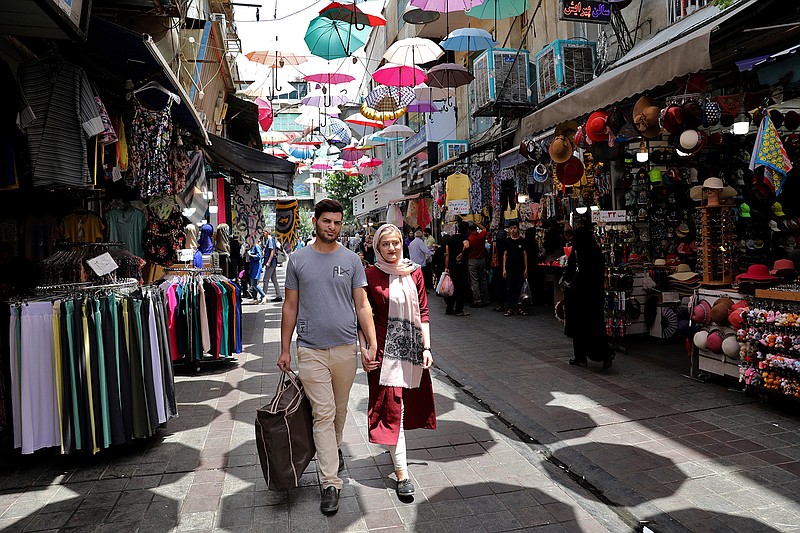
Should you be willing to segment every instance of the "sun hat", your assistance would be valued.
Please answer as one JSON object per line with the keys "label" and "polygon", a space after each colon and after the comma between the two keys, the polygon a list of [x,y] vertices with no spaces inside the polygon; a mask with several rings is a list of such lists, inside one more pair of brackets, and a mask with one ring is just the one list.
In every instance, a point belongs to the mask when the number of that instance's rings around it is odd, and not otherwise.
{"label": "sun hat", "polygon": [[682,131],[678,137],[678,147],[683,151],[692,154],[701,149],[707,141],[707,135],[703,132],[693,129],[687,129]]}
{"label": "sun hat", "polygon": [[666,260],[662,258],[659,258],[654,260],[653,265],[658,268],[665,267],[667,266]]}
{"label": "sun hat", "polygon": [[686,281],[693,278],[697,276],[697,274],[691,270],[690,266],[682,263],[676,266],[676,269],[674,273],[669,275],[670,278],[680,281]]}
{"label": "sun hat", "polygon": [[774,202],[771,207],[772,211],[775,216],[782,217],[786,215],[783,211],[782,206],[779,202]]}
{"label": "sun hat", "polygon": [[769,110],[769,116],[775,127],[779,130],[783,123],[784,119],[784,115],[777,109]]}
{"label": "sun hat", "polygon": [[772,275],[768,266],[763,264],[754,264],[749,266],[747,272],[742,274],[737,275],[736,280],[774,281],[778,280],[777,276]]}
{"label": "sun hat", "polygon": [[736,189],[729,186],[725,186],[721,179],[717,177],[711,177],[704,180],[702,185],[692,187],[690,190],[690,197],[694,200],[701,200],[706,198],[707,196],[705,189],[720,189],[719,198],[722,199],[727,199],[735,197],[737,193]]}
{"label": "sun hat", "polygon": [[728,333],[724,335],[721,347],[722,351],[726,357],[733,359],[739,359],[740,346],[735,334],[731,333]]}
{"label": "sun hat", "polygon": [[789,270],[794,271],[796,267],[793,261],[789,259],[779,259],[774,262],[772,271],[771,269],[769,274],[776,275],[781,271],[785,270]]}
{"label": "sun hat", "polygon": [[647,96],[643,96],[634,104],[633,113],[633,120],[635,128],[643,137],[651,139],[657,136],[660,132],[660,127],[658,121],[660,114],[660,107],[655,100]]}
{"label": "sun hat", "polygon": [[550,144],[548,151],[550,158],[557,163],[563,163],[569,160],[573,155],[575,148],[571,140],[566,136],[558,134]]}
{"label": "sun hat", "polygon": [[536,182],[542,182],[546,181],[548,177],[548,173],[547,168],[544,164],[540,163],[535,166],[533,173],[533,177]]}
{"label": "sun hat", "polygon": [[711,307],[710,303],[706,300],[700,300],[699,303],[694,306],[691,317],[692,321],[704,325],[708,325],[711,319],[710,317]]}
{"label": "sun hat", "polygon": [[579,182],[585,174],[585,168],[583,162],[576,156],[572,155],[567,161],[556,164],[556,175],[561,183],[566,186],[572,186]]}
{"label": "sun hat", "polygon": [[701,350],[707,350],[707,341],[709,333],[705,330],[700,330],[695,333],[693,338],[693,342],[695,346]]}
{"label": "sun hat", "polygon": [[593,142],[603,142],[608,140],[609,136],[608,120],[610,116],[604,111],[600,110],[591,113],[587,120],[584,128],[586,137]]}
{"label": "sun hat", "polygon": [[676,104],[670,104],[661,110],[659,118],[659,125],[670,134],[675,134],[679,133],[685,129],[683,125],[684,120],[682,107]]}

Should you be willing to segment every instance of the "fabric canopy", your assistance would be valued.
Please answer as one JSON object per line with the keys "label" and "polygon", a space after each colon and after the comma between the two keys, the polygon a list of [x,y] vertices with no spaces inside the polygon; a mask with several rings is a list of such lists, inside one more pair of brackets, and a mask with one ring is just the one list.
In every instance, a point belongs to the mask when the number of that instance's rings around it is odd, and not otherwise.
{"label": "fabric canopy", "polygon": [[628,53],[613,64],[601,75],[585,85],[523,118],[517,136],[517,141],[566,120],[574,119],[585,114],[664,84],[678,77],[711,68],[710,43],[712,31],[725,21],[752,7],[758,0],[746,0],[721,12],[716,6],[709,5],[637,44]]}
{"label": "fabric canopy", "polygon": [[209,133],[211,145],[204,148],[215,163],[247,176],[260,183],[265,184],[280,190],[288,192],[291,188],[295,171],[295,163],[270,155],[228,139]]}

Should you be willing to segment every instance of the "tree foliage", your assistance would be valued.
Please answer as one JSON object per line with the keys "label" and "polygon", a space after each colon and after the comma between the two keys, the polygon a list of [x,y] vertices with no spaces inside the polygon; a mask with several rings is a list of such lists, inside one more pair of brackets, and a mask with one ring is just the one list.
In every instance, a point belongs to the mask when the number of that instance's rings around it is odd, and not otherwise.
{"label": "tree foliage", "polygon": [[329,195],[329,197],[340,202],[344,209],[344,215],[343,220],[346,224],[354,222],[352,206],[352,199],[357,195],[364,191],[364,184],[363,179],[360,175],[350,176],[341,171],[336,171],[328,174],[326,178],[322,183],[323,188]]}

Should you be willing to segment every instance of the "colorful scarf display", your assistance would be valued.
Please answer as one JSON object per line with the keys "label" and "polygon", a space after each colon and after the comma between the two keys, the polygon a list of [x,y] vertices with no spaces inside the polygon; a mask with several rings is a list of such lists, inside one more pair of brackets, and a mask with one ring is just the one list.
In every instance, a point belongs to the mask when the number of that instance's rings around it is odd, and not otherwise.
{"label": "colorful scarf display", "polygon": [[275,236],[281,243],[284,248],[288,247],[293,248],[298,238],[297,234],[297,230],[299,226],[299,204],[296,198],[291,200],[276,200],[275,227]]}
{"label": "colorful scarf display", "polygon": [[776,193],[779,194],[785,177],[792,168],[792,164],[778,134],[777,130],[774,125],[768,114],[764,113],[764,117],[759,128],[755,142],[749,167],[753,172],[757,166],[764,166],[774,171],[772,175],[773,183]]}
{"label": "colorful scarf display", "polygon": [[385,260],[380,252],[380,238],[386,233],[396,233],[402,241],[402,233],[394,224],[384,224],[378,228],[373,240],[376,249],[375,266],[383,272],[389,275],[389,298],[388,321],[379,381],[380,385],[408,388],[419,388],[423,372],[422,365],[423,342],[418,291],[410,274],[419,266],[402,257],[402,246],[398,251],[400,258],[396,263],[390,263]]}

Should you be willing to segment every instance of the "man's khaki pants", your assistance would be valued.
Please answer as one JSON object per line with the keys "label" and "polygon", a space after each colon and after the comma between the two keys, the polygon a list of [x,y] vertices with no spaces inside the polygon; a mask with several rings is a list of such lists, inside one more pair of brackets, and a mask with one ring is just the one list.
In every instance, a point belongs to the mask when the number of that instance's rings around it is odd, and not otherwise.
{"label": "man's khaki pants", "polygon": [[338,476],[338,450],[342,441],[343,430],[346,419],[349,395],[355,377],[357,366],[357,344],[352,344],[326,349],[312,349],[298,346],[299,376],[311,404],[314,422],[313,432],[323,490],[331,485],[340,490],[344,484]]}

